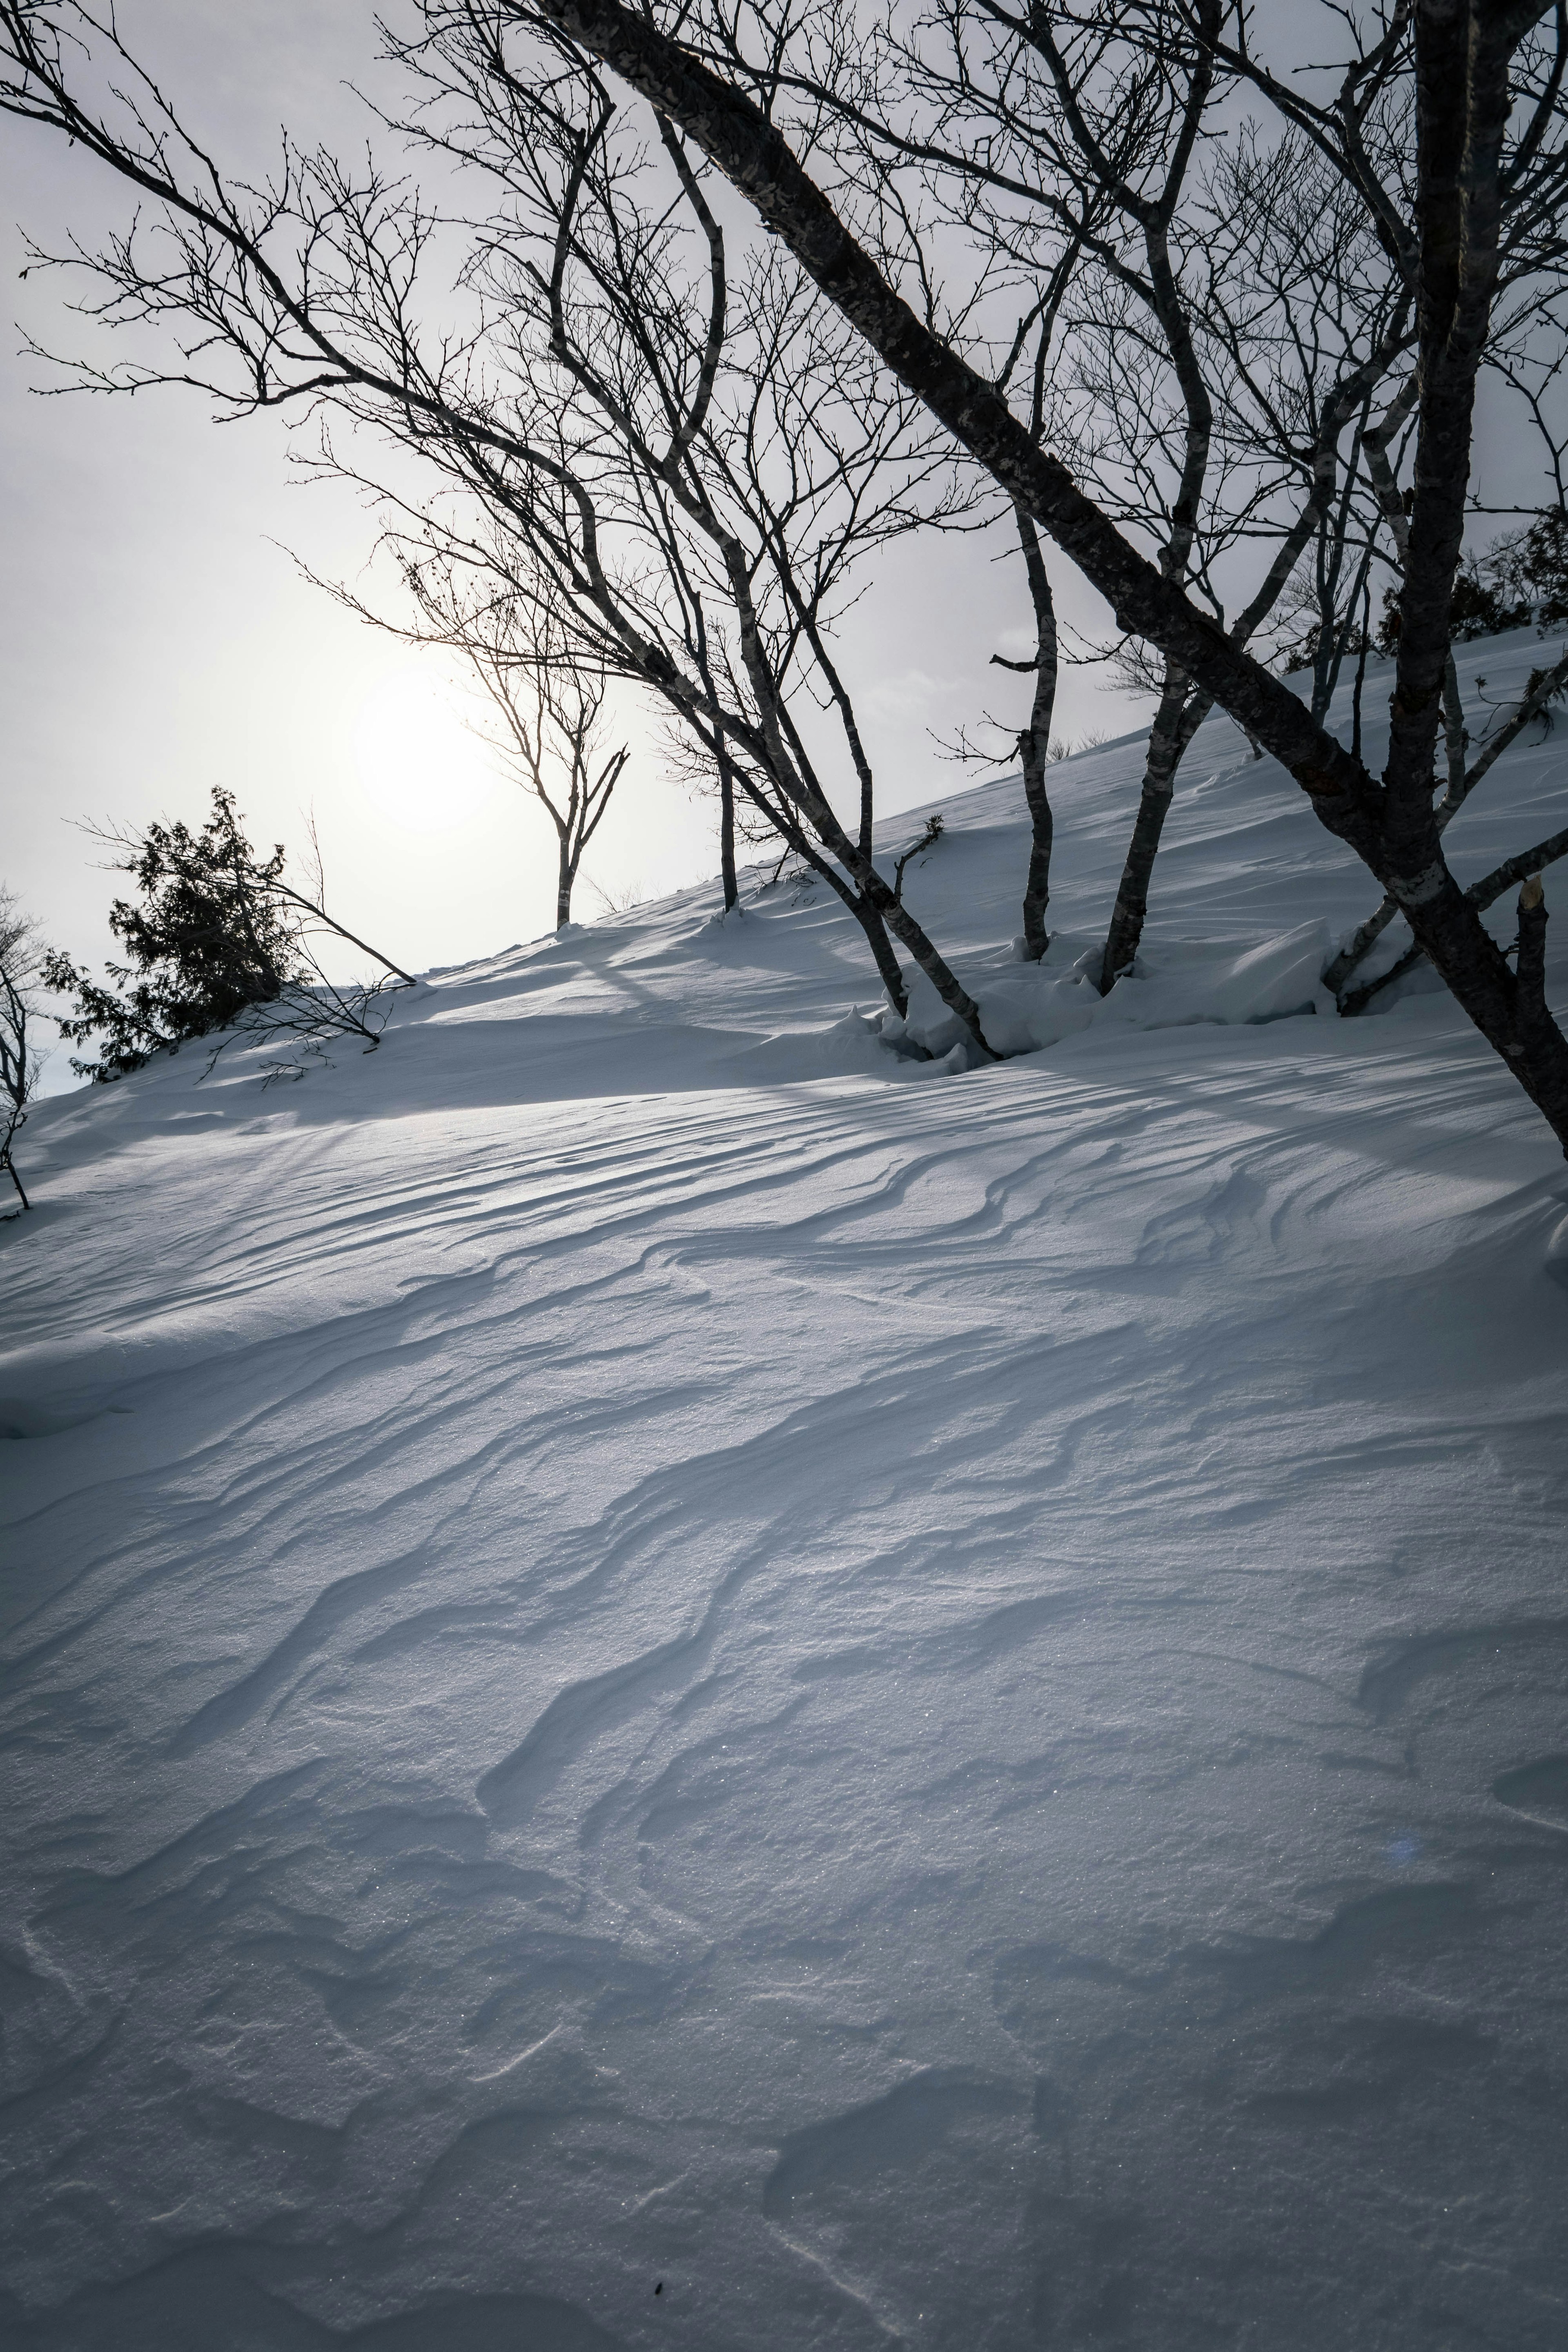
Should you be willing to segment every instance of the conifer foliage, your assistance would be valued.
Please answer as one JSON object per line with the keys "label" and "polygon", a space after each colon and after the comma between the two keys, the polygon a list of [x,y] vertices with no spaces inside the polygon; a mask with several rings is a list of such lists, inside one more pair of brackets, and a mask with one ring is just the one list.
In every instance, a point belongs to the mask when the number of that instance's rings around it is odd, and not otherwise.
{"label": "conifer foliage", "polygon": [[298,917],[276,893],[286,854],[279,844],[265,862],[257,861],[232,793],[215,786],[210,814],[198,832],[181,822],[150,824],[140,836],[108,835],[120,853],[113,866],[133,877],[138,898],[115,900],[108,919],[127,961],[108,964],[109,986],[93,980],[57,953],[44,976],[49,988],[76,998],[76,1013],[59,1023],[62,1035],[74,1042],[97,1041],[98,1059],[72,1061],[76,1073],[103,1082],[142,1067],[153,1054],[228,1027],[249,1008],[276,1003],[289,980],[301,977]]}
{"label": "conifer foliage", "polygon": [[[75,1013],[58,1024],[67,1040],[97,1042],[98,1059],[72,1059],[76,1074],[104,1083],[142,1067],[154,1054],[224,1032],[319,1042],[329,1036],[355,1036],[368,1052],[378,1044],[389,985],[413,985],[409,976],[325,913],[319,871],[314,899],[285,879],[286,851],[280,844],[263,860],[253,850],[232,792],[215,786],[210,814],[198,832],[180,822],[150,824],[141,835],[112,829],[97,835],[116,850],[111,867],[132,877],[139,898],[115,900],[108,919],[128,961],[107,965],[109,985],[95,981],[58,952],[48,956],[42,976],[47,988],[75,998]],[[322,972],[311,942],[325,932],[371,955],[380,971],[368,983],[334,984]],[[272,1074],[300,1075],[299,1066],[284,1064]]]}

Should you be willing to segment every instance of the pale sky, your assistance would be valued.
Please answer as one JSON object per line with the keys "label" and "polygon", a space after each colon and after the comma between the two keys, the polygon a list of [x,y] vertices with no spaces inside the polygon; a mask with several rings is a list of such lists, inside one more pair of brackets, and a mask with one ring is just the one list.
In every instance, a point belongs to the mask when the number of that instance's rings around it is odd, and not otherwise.
{"label": "pale sky", "polygon": [[[368,559],[374,526],[349,493],[290,480],[288,432],[275,417],[214,425],[200,395],[169,389],[125,398],[36,396],[48,372],[16,351],[24,332],[52,347],[115,356],[113,341],[67,313],[65,282],[47,275],[19,283],[21,229],[57,247],[71,230],[89,244],[127,217],[127,192],[108,173],[55,136],[0,121],[0,224],[16,331],[2,340],[0,478],[8,558],[4,575],[5,733],[0,872],[71,955],[97,962],[110,945],[103,919],[115,885],[70,821],[202,815],[214,782],[234,788],[258,843],[297,842],[314,810],[336,911],[410,970],[463,961],[542,934],[553,920],[554,836],[543,812],[488,767],[462,724],[460,683],[432,656],[409,656],[299,577],[290,548],[323,574],[353,579]],[[976,776],[942,761],[927,730],[952,730],[990,710],[1022,722],[1029,682],[986,667],[993,651],[1024,651],[1026,598],[1009,534],[896,548],[847,630],[842,647],[889,814],[960,791]],[[265,173],[285,120],[297,138],[350,148],[367,134],[367,116],[344,82],[374,76],[372,0],[127,0],[120,14],[129,42],[157,70],[191,127],[237,172]],[[717,875],[713,809],[663,776],[657,734],[633,735],[634,759],[584,869],[607,892],[651,895]],[[1059,734],[1121,733],[1137,725],[1140,707],[1068,670],[1058,704]],[[1100,609],[1065,562],[1052,558],[1063,618],[1090,624]],[[580,884],[578,912],[592,916],[603,902]]]}
{"label": "pale sky", "polygon": [[[70,954],[97,961],[110,947],[103,919],[116,885],[70,821],[201,815],[213,782],[233,786],[258,842],[300,840],[304,811],[316,812],[332,900],[347,922],[412,970],[464,961],[541,934],[553,922],[554,836],[544,813],[493,772],[463,727],[458,675],[353,620],[297,574],[290,548],[325,574],[353,579],[369,557],[374,525],[349,493],[290,481],[288,433],[275,417],[214,425],[200,394],[156,389],[128,398],[37,396],[48,371],[16,350],[24,333],[64,351],[113,350],[111,340],[66,311],[67,282],[37,273],[19,284],[21,230],[56,247],[71,230],[89,243],[127,216],[127,194],[108,173],[57,138],[6,120],[0,126],[0,215],[14,331],[5,338],[0,491],[6,520],[3,874]],[[986,667],[994,650],[1019,651],[1026,608],[1016,559],[998,565],[1001,539],[900,549],[853,620],[845,652],[889,813],[963,788],[972,775],[942,761],[928,734],[994,709],[1021,723],[1029,683]],[[259,173],[272,154],[277,124],[347,147],[365,135],[366,117],[344,81],[372,75],[373,7],[364,0],[240,0],[219,13],[199,0],[133,0],[121,10],[125,32],[217,155]],[[650,895],[717,874],[714,809],[665,779],[651,731],[637,751],[584,870],[609,892]],[[1058,731],[1123,731],[1138,712],[1077,677],[1064,681]],[[580,883],[578,911],[591,916],[602,903]]]}

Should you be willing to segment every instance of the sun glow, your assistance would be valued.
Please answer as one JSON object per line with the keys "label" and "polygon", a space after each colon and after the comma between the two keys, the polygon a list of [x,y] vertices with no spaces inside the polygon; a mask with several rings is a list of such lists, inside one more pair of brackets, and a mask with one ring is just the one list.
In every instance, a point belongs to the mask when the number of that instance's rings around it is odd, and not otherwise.
{"label": "sun glow", "polygon": [[408,664],[385,673],[368,691],[353,727],[354,753],[362,789],[382,817],[415,834],[453,830],[472,819],[494,793],[497,778],[489,758],[452,706],[424,672]]}

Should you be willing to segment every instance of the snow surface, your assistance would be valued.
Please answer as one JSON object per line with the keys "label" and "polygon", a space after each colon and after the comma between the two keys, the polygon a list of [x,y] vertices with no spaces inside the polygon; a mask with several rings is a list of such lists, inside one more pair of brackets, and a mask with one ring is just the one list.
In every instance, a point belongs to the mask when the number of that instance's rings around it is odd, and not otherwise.
{"label": "snow surface", "polygon": [[[941,1063],[889,1051],[860,937],[824,891],[750,884],[743,918],[716,924],[711,887],[444,974],[402,1003],[382,1050],[268,1087],[237,1050],[202,1084],[200,1052],[43,1108],[25,1139],[36,1213],[2,1229],[4,1486],[3,2342],[49,2352],[742,2348],[1561,2347],[1567,2339],[1568,1608],[1563,1580],[1568,1181],[1553,1139],[1447,1000],[1426,984],[1359,1023],[1327,1018],[1316,971],[1374,894],[1283,778],[1216,719],[1198,737],[1171,825],[1142,974],[1100,1007],[1072,976],[1106,914],[1137,782],[1135,741],[1057,769],[1058,945],[1043,972],[1011,960],[1025,838],[1016,779],[945,799],[948,831],[908,887],[1009,1044],[1056,1040],[998,1068],[966,1073],[928,998],[914,1015]],[[1512,751],[1449,836],[1464,877],[1563,821],[1561,737]],[[1504,699],[1543,652],[1525,635],[1465,651]]]}

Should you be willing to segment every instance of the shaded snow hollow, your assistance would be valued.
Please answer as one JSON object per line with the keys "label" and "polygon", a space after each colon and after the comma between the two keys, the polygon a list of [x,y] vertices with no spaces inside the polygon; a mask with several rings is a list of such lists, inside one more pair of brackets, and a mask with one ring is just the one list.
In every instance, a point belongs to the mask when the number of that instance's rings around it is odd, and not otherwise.
{"label": "shaded snow hollow", "polygon": [[[1057,1042],[981,1073],[894,1055],[859,938],[825,892],[749,887],[743,919],[715,925],[711,887],[444,974],[401,1003],[383,1050],[264,1090],[253,1057],[186,1053],[123,1084],[47,1104],[25,1139],[37,1213],[0,1231],[5,1506],[2,2340],[20,2352],[583,2352],[678,2344],[704,2352],[1014,2352],[1014,2347],[1559,2347],[1568,2337],[1562,2198],[1568,2148],[1568,1614],[1563,1538],[1568,1299],[1548,1260],[1568,1188],[1553,1140],[1446,998],[1426,988],[1359,1023],[1324,1017],[1322,955],[1375,895],[1282,777],[1216,719],[1197,737],[1170,827],[1142,976],[1097,1007],[1071,974],[1107,912],[1138,779],[1135,743],[1056,770],[1059,945],[1043,973],[1010,960],[1025,845],[1017,781],[956,795],[910,894],[1010,1043]],[[1449,836],[1462,877],[1563,822],[1561,738],[1516,748]],[[1543,652],[1525,635],[1466,649],[1502,699]]]}

